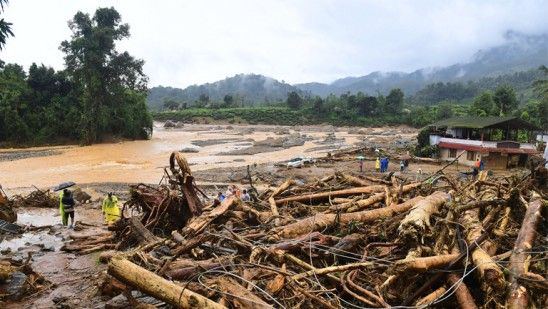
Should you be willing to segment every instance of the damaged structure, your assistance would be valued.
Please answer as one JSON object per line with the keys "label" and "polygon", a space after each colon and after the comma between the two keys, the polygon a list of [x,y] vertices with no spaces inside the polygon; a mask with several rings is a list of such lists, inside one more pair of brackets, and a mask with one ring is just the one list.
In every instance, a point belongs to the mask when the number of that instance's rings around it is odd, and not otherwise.
{"label": "damaged structure", "polygon": [[476,160],[481,159],[491,169],[502,169],[525,166],[530,155],[539,153],[533,143],[535,137],[534,132],[539,131],[538,127],[516,117],[456,117],[439,121],[428,126],[434,130],[430,135],[430,144],[439,146],[440,151],[439,155],[441,160],[453,160],[457,159],[460,164],[473,166]]}

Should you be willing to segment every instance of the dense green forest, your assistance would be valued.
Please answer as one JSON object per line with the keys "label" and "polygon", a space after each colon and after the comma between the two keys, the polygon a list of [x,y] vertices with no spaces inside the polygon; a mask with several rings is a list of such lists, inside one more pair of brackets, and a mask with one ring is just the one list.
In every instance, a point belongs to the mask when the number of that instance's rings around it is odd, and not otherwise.
{"label": "dense green forest", "polygon": [[[188,87],[184,89],[160,86],[149,89],[147,101],[150,108],[157,111],[163,108],[174,108],[178,106],[195,107],[202,107],[215,105],[227,107],[226,105],[247,106],[270,104],[284,101],[288,93],[295,92],[304,97],[316,97],[310,93],[303,91],[294,86],[260,75],[251,74],[247,75],[240,74],[214,83]],[[531,86],[534,81],[542,78],[542,73],[537,69],[505,74],[494,77],[484,77],[476,80],[448,82],[438,82],[429,84],[418,91],[407,95],[405,99],[406,103],[412,105],[435,105],[448,101],[461,104],[470,104],[474,98],[486,90],[494,91],[498,87],[502,85],[509,85],[514,89],[520,102],[525,102],[534,97]],[[345,93],[360,93],[361,91],[349,91]],[[371,92],[377,94],[384,94],[381,92]],[[320,97],[325,99],[328,95]]]}
{"label": "dense green forest", "polygon": [[65,54],[65,70],[57,71],[47,66],[32,64],[27,72],[21,65],[0,63],[0,144],[29,145],[62,143],[78,141],[84,144],[91,144],[113,136],[135,139],[149,137],[152,131],[152,119],[146,108],[147,78],[142,69],[144,62],[134,58],[126,52],[120,53],[115,49],[116,42],[129,36],[129,26],[121,22],[121,15],[113,8],[98,8],[93,16],[79,12],[68,22],[73,36],[68,40],[62,42],[60,48]]}
{"label": "dense green forest", "polygon": [[[516,116],[531,122],[548,131],[548,100],[546,76],[546,68],[542,67],[535,75],[540,78],[530,81],[528,91],[532,92],[532,98],[522,103],[513,87],[506,85],[498,86],[492,90],[475,91],[469,102],[460,102],[447,100],[433,104],[415,104],[413,99],[406,99],[402,89],[392,89],[387,96],[381,95],[372,96],[359,92],[355,94],[330,95],[325,98],[306,96],[302,96],[297,92],[289,92],[286,102],[252,107],[242,107],[229,99],[218,102],[204,101],[197,107],[190,107],[170,100],[166,101],[164,107],[167,111],[155,113],[154,117],[159,120],[200,121],[204,122],[222,120],[231,123],[259,123],[288,125],[330,123],[336,125],[350,125],[373,126],[388,124],[406,124],[416,127],[421,127],[438,120],[461,115],[490,116]],[[450,85],[448,88],[457,93],[465,90],[458,86]]]}
{"label": "dense green forest", "polygon": [[455,101],[464,103],[471,100],[483,91],[488,90],[493,91],[501,85],[510,85],[518,94],[518,98],[522,101],[532,97],[531,86],[534,82],[542,77],[542,72],[537,69],[526,71],[506,74],[495,77],[484,77],[480,79],[466,82],[439,82],[430,84],[409,97],[408,101],[413,104],[420,105],[434,105],[444,101]]}

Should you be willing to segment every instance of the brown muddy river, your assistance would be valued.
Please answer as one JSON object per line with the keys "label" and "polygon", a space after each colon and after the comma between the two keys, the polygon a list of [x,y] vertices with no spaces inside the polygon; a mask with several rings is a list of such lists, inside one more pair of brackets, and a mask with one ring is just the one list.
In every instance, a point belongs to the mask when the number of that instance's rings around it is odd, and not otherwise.
{"label": "brown muddy river", "polygon": [[[5,189],[28,188],[34,185],[41,188],[50,188],[61,182],[73,181],[79,184],[110,182],[137,183],[157,183],[161,178],[171,152],[187,147],[198,148],[198,153],[187,153],[186,155],[193,171],[221,167],[233,167],[256,163],[278,162],[302,155],[312,157],[324,156],[328,150],[347,147],[363,139],[363,135],[348,134],[347,130],[339,128],[335,134],[337,141],[321,148],[319,142],[325,139],[327,132],[334,131],[330,126],[302,127],[298,133],[305,134],[314,140],[307,140],[304,145],[249,155],[219,155],[219,154],[252,146],[252,140],[259,141],[268,137],[277,138],[281,136],[273,133],[283,127],[267,126],[235,126],[231,127],[214,125],[186,125],[180,129],[164,129],[161,123],[155,123],[154,134],[150,140],[121,142],[80,147],[76,146],[49,147],[22,149],[0,149],[0,183]],[[231,140],[227,143],[219,143],[219,140]],[[191,144],[196,140],[201,147]],[[366,129],[372,132],[379,129]],[[289,132],[295,133],[294,129]]]}

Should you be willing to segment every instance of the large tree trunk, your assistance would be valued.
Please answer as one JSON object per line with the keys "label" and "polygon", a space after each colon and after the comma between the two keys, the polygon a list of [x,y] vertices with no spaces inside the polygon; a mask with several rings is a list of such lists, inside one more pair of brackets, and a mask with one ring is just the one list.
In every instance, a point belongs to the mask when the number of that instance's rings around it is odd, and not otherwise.
{"label": "large tree trunk", "polygon": [[394,216],[396,214],[404,212],[412,208],[414,205],[425,198],[418,196],[407,201],[401,204],[394,205],[387,207],[366,211],[351,213],[347,213],[339,215],[335,214],[318,214],[314,216],[306,218],[294,223],[274,229],[274,233],[281,238],[293,238],[300,235],[323,229],[331,225],[338,223],[342,225],[347,224],[352,221],[359,222],[370,222],[375,220]]}
{"label": "large tree trunk", "polygon": [[301,195],[298,195],[276,200],[276,204],[279,205],[286,203],[295,201],[303,203],[308,203],[320,201],[329,199],[329,198],[349,196],[351,195],[368,194],[380,192],[383,192],[385,187],[384,185],[373,185],[371,186],[361,187],[355,188],[332,191]]}
{"label": "large tree trunk", "polygon": [[231,206],[232,206],[239,201],[236,197],[232,196],[227,198],[218,206],[214,209],[207,213],[203,213],[199,216],[193,217],[183,229],[182,232],[183,236],[191,236],[196,235],[202,231],[215,219],[229,210]]}
{"label": "large tree trunk", "polygon": [[437,191],[415,205],[408,215],[403,219],[402,219],[398,228],[400,236],[408,236],[414,239],[416,239],[425,232],[426,228],[430,228],[430,216],[438,212],[439,208],[443,205],[450,199],[450,195],[448,193]]}
{"label": "large tree trunk", "polygon": [[542,200],[538,195],[534,194],[532,200],[529,204],[518,235],[510,261],[511,289],[507,301],[508,308],[528,308],[528,290],[518,282],[519,277],[528,272],[529,262],[529,252],[531,249],[537,233],[536,228],[540,221],[543,204]]}
{"label": "large tree trunk", "polygon": [[142,243],[150,243],[156,241],[156,237],[142,224],[139,218],[140,217],[131,217],[130,220],[130,228],[133,235]]}
{"label": "large tree trunk", "polygon": [[[345,210],[348,212],[354,212],[364,208],[368,206],[373,205],[384,200],[386,197],[386,192],[377,193],[372,195],[365,199],[354,202],[343,203],[338,205],[331,206],[328,210],[333,212]],[[406,193],[421,186],[421,183],[411,183],[413,184],[404,185],[402,188],[401,193]],[[389,204],[385,206],[390,206]]]}
{"label": "large tree trunk", "polygon": [[[472,261],[477,268],[484,284],[491,287],[496,292],[501,291],[504,287],[504,278],[503,273],[500,268],[484,249],[487,246],[484,244],[472,251]],[[479,209],[471,209],[464,212],[460,218],[460,223],[464,226],[467,243],[469,243],[480,237],[482,234],[483,228],[479,216]]]}
{"label": "large tree trunk", "polygon": [[202,212],[203,205],[201,201],[198,197],[195,189],[193,183],[194,179],[193,176],[187,175],[184,179],[184,185],[182,181],[184,177],[180,176],[181,189],[186,201],[187,201],[189,209],[193,216],[199,216]]}
{"label": "large tree trunk", "polygon": [[225,307],[201,295],[191,291],[187,288],[185,288],[163,278],[123,258],[113,258],[109,264],[108,269],[108,273],[120,281],[158,299],[178,308],[212,308],[219,309]]}

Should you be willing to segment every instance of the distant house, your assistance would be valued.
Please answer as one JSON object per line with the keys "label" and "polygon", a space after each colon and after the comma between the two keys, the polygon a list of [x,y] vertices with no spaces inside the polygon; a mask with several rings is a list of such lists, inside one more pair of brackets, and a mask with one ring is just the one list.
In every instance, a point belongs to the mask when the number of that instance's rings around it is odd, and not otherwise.
{"label": "distant house", "polygon": [[488,169],[504,169],[525,165],[530,155],[538,152],[533,142],[535,138],[534,132],[541,130],[534,125],[515,117],[459,117],[444,120],[428,125],[435,130],[430,135],[430,144],[440,146],[440,158],[444,160],[452,160],[460,155],[458,162],[472,167],[477,159],[482,159]]}

